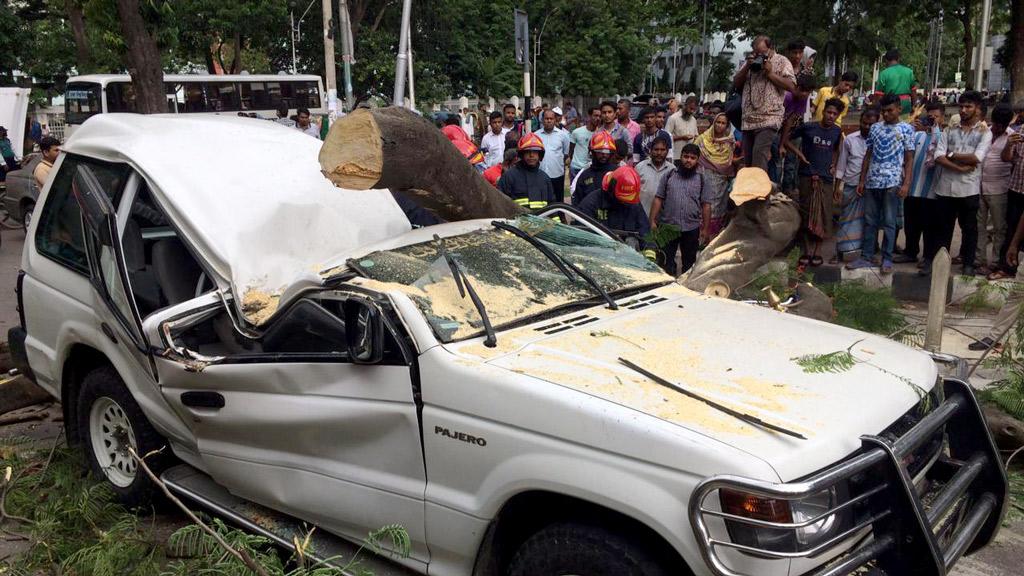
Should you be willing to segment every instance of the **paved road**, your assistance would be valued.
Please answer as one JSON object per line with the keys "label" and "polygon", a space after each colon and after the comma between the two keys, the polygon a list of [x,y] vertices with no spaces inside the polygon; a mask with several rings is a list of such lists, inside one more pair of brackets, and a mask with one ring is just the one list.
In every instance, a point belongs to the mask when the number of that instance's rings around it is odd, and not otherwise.
{"label": "paved road", "polygon": [[2,245],[0,245],[0,341],[6,341],[8,329],[19,323],[15,290],[16,278],[20,266],[25,234],[22,230],[16,230],[2,229],[0,233],[2,237]]}

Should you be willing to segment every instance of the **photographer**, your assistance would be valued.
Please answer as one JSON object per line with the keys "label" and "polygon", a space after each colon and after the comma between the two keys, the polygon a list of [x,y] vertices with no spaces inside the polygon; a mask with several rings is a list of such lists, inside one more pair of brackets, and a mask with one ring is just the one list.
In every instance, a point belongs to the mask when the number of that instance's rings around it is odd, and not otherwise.
{"label": "photographer", "polygon": [[773,50],[771,39],[766,36],[757,36],[753,42],[753,50],[733,79],[737,90],[742,92],[742,141],[746,166],[755,166],[767,171],[771,153],[772,144],[782,125],[784,114],[784,93],[796,90],[794,69],[790,61]]}

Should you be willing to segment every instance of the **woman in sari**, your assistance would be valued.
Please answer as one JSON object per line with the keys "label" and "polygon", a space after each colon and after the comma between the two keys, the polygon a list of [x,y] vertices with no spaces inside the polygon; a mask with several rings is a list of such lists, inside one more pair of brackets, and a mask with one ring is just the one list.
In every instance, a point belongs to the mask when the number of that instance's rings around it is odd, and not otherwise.
{"label": "woman in sari", "polygon": [[699,135],[695,142],[701,151],[700,164],[709,188],[708,196],[711,207],[711,215],[706,227],[708,242],[712,239],[724,228],[729,199],[728,194],[731,182],[736,172],[736,163],[741,160],[735,156],[736,144],[733,130],[725,114],[720,112],[714,119],[709,128]]}

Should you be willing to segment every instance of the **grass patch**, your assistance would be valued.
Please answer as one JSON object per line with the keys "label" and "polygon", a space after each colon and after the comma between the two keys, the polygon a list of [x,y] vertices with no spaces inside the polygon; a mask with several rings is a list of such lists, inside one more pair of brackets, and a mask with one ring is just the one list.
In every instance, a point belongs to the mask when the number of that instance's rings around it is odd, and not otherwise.
{"label": "grass patch", "polygon": [[[1,527],[9,538],[12,534],[25,536],[31,545],[27,552],[15,559],[0,563],[0,574],[7,576],[34,576],[38,574],[59,574],[67,576],[181,576],[200,574],[239,576],[252,574],[243,564],[216,544],[215,540],[192,523],[163,538],[154,527],[157,518],[153,511],[131,511],[118,504],[108,485],[93,478],[87,473],[81,451],[58,444],[41,448],[22,438],[1,438],[0,443],[0,483],[8,516],[26,520],[16,523],[7,519]],[[271,576],[340,576],[345,571],[369,576],[354,557],[344,569],[312,564],[301,554],[285,557],[268,539],[231,528],[216,518],[207,523],[231,546],[244,550]],[[364,547],[379,552],[384,542],[401,553],[408,554],[409,540],[405,530],[398,526],[388,526],[369,535]]]}

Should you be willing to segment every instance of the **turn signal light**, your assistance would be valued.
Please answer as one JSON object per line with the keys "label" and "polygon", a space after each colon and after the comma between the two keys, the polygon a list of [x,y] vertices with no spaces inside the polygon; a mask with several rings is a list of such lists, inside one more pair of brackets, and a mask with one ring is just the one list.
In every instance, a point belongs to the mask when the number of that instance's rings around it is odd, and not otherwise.
{"label": "turn signal light", "polygon": [[782,523],[792,523],[792,513],[789,501],[770,498],[765,498],[742,492],[726,489],[721,489],[720,496],[723,512],[735,515],[758,520]]}

